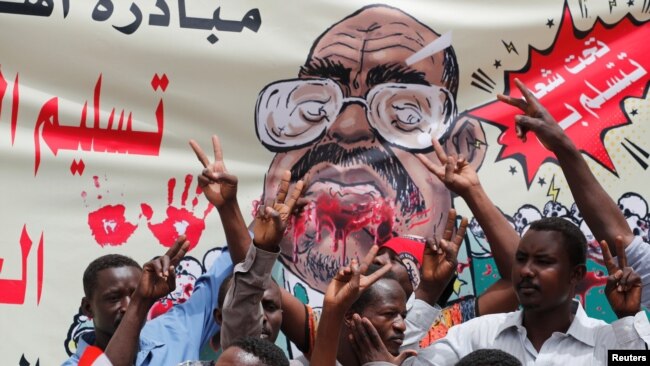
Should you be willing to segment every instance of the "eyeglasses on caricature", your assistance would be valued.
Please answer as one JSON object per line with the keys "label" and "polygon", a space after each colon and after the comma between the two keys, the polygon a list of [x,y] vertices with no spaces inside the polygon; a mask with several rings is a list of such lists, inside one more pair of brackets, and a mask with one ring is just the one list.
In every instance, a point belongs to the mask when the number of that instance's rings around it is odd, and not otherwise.
{"label": "eyeglasses on caricature", "polygon": [[261,143],[271,151],[277,152],[292,150],[309,145],[322,137],[327,129],[332,125],[346,105],[356,103],[365,106],[367,119],[374,131],[386,141],[403,149],[416,151],[431,148],[431,137],[440,138],[446,131],[456,111],[453,97],[449,91],[442,87],[416,84],[386,83],[377,85],[369,90],[365,98],[353,97],[345,97],[339,85],[331,79],[293,79],[270,84],[260,92],[256,106],[256,132]]}

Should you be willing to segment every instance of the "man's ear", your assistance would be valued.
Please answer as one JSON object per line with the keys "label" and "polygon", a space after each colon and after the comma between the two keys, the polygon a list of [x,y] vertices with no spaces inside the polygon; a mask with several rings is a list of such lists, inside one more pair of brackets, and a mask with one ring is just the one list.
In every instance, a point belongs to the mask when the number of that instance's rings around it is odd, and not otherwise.
{"label": "man's ear", "polygon": [[222,324],[222,313],[221,309],[217,308],[214,308],[213,312],[213,316],[215,320],[215,321],[220,327]]}
{"label": "man's ear", "polygon": [[84,296],[81,300],[80,308],[83,315],[87,316],[90,319],[94,318],[93,317],[93,312],[92,307],[88,298]]}
{"label": "man's ear", "polygon": [[353,321],[352,318],[355,313],[350,311],[348,311],[344,316],[343,322],[347,328],[350,328]]}
{"label": "man's ear", "polygon": [[583,280],[586,274],[586,266],[583,264],[579,264],[581,265],[577,265],[573,268],[572,275],[572,279],[571,279],[573,284],[576,285]]}
{"label": "man's ear", "polygon": [[477,172],[486,156],[487,147],[485,133],[479,121],[465,114],[457,117],[452,124],[444,142],[441,142],[447,154],[451,154],[462,155]]}

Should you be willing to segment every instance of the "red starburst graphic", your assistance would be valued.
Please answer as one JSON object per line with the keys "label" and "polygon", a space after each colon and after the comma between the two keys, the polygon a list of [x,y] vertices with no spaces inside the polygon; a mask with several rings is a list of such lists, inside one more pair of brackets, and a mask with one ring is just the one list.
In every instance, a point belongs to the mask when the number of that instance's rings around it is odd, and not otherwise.
{"label": "red starburst graphic", "polygon": [[[598,17],[592,29],[582,33],[574,27],[569,8],[565,5],[563,17],[553,44],[543,51],[529,46],[528,63],[519,71],[505,71],[505,94],[521,98],[521,94],[514,84],[514,79],[519,78],[547,108],[579,149],[615,175],[616,170],[603,143],[606,131],[629,123],[623,112],[623,98],[628,97],[641,97],[650,73],[650,53],[646,52],[650,28],[635,20],[629,14],[616,24],[606,24]],[[546,162],[556,162],[553,153],[545,149],[537,139],[531,136],[525,143],[517,138],[514,126],[514,116],[522,113],[517,109],[495,100],[472,110],[468,113],[503,130],[497,141],[503,146],[497,159],[516,158],[522,164],[527,186],[531,185],[540,166]]]}

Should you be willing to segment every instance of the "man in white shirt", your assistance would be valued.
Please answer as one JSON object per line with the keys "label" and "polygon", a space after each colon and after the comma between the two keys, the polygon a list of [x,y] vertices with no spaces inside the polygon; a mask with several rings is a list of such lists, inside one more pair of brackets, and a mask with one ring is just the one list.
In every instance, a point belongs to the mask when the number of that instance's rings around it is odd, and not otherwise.
{"label": "man in white shirt", "polygon": [[483,348],[497,348],[514,355],[525,365],[548,365],[569,364],[576,365],[607,364],[607,349],[645,349],[645,341],[650,340],[650,325],[644,311],[640,311],[641,287],[641,278],[627,265],[621,237],[617,241],[620,255],[618,267],[613,261],[606,244],[602,242],[605,261],[610,275],[605,291],[611,306],[620,319],[610,325],[600,320],[588,317],[580,304],[574,300],[576,285],[583,279],[586,269],[586,240],[578,227],[561,218],[546,218],[533,223],[522,239],[516,253],[512,273],[513,284],[523,309],[516,312],[483,316],[450,329],[446,337],[423,350],[415,357],[406,361],[404,365],[451,365],[470,352]]}

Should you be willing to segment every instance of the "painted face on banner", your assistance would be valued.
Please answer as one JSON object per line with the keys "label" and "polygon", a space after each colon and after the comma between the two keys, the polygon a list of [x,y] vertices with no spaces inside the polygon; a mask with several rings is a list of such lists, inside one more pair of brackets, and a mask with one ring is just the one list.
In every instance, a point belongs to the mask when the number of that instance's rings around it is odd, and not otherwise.
{"label": "painted face on banner", "polygon": [[394,236],[407,233],[428,237],[441,230],[452,202],[450,194],[441,182],[421,165],[414,153],[422,152],[435,160],[430,141],[432,136],[444,139],[452,133],[458,73],[453,50],[449,48],[408,66],[405,59],[440,37],[436,33],[402,11],[384,6],[373,6],[364,8],[330,28],[316,41],[298,79],[272,83],[261,92],[256,107],[256,130],[259,139],[268,149],[276,153],[266,176],[264,198],[274,198],[283,172],[290,169],[293,182],[309,176],[305,196],[310,202],[303,216],[295,221],[282,242],[281,260],[293,273],[321,292],[340,265],[365,254],[374,243],[381,244]]}

